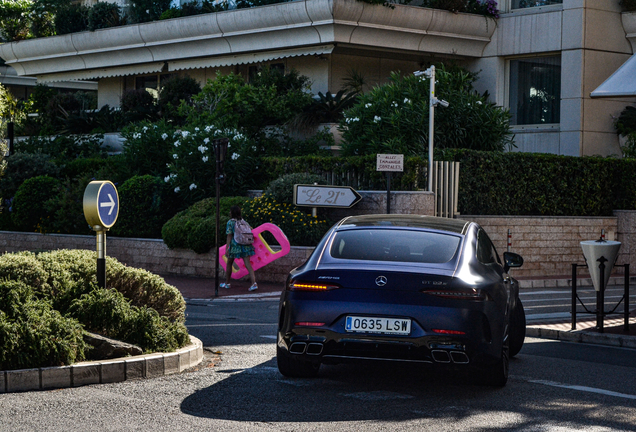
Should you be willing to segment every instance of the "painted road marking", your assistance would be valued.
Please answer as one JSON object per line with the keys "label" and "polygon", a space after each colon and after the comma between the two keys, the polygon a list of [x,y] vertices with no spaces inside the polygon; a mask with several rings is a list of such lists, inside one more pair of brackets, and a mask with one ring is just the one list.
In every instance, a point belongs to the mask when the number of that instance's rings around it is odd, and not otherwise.
{"label": "painted road marking", "polygon": [[528,382],[533,383],[549,386],[568,389],[592,393],[599,394],[616,397],[627,399],[636,400],[636,395],[615,392],[601,389],[584,386],[572,385],[550,381],[542,380],[528,380]]}

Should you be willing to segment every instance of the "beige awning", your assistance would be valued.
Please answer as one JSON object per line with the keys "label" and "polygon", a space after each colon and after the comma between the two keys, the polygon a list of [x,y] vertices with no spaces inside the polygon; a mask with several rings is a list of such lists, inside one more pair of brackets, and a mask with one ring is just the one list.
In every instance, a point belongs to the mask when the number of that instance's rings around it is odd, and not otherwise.
{"label": "beige awning", "polygon": [[123,66],[112,68],[105,68],[74,71],[64,72],[37,76],[39,83],[55,82],[73,80],[89,80],[103,78],[122,76],[137,75],[153,73],[158,73],[162,71],[164,66],[164,62],[154,62],[154,63],[134,65]]}
{"label": "beige awning", "polygon": [[172,61],[168,63],[168,70],[173,71],[189,69],[210,68],[243,64],[248,64],[259,63],[284,58],[302,56],[329,54],[333,51],[335,45],[318,46],[299,48],[284,50],[261,52],[245,54],[229,55],[215,57],[199,58],[186,60]]}
{"label": "beige awning", "polygon": [[597,88],[591,92],[591,97],[632,97],[636,96],[636,55],[632,55],[624,64]]}

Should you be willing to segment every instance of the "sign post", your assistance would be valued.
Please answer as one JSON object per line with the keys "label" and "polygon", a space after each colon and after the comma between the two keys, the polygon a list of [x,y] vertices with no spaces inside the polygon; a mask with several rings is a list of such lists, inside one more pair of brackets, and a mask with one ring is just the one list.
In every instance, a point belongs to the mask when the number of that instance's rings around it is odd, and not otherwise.
{"label": "sign post", "polygon": [[97,257],[97,282],[99,287],[105,288],[106,284],[106,265],[105,261],[106,253],[106,231],[112,227],[117,219],[119,211],[119,199],[117,190],[112,182],[108,181],[91,181],[85,190],[83,201],[84,214],[88,223],[96,233]]}
{"label": "sign post", "polygon": [[216,162],[215,194],[216,204],[215,229],[215,255],[216,259],[215,274],[215,297],[218,297],[219,279],[219,252],[220,248],[219,243],[219,235],[220,215],[219,211],[220,207],[220,198],[221,184],[225,181],[224,170],[224,164],[226,157],[229,140],[228,138],[213,139],[213,144],[215,152]]}
{"label": "sign post", "polygon": [[391,214],[390,203],[391,179],[391,172],[403,172],[404,156],[403,154],[377,154],[377,158],[376,171],[382,172],[386,172],[387,182],[387,214]]}
{"label": "sign post", "polygon": [[294,189],[293,201],[296,206],[319,207],[344,208],[349,208],[358,203],[362,198],[354,189],[348,186],[302,185],[304,184],[295,184]]}

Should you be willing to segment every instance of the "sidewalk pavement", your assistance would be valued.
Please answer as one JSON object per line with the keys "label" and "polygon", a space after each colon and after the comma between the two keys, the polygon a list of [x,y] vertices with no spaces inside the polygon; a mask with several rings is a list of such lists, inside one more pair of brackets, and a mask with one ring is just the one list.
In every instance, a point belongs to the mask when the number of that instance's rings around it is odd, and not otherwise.
{"label": "sidewalk pavement", "polygon": [[[624,318],[606,318],[604,324],[604,333],[596,331],[596,319],[584,318],[577,320],[576,330],[571,330],[571,320],[536,322],[528,322],[526,336],[548,339],[596,344],[619,347],[636,348],[636,310],[633,310],[630,318],[629,331],[624,332]],[[277,301],[284,287],[283,283],[258,282],[258,290],[252,292],[248,291],[250,285],[249,281],[239,280],[241,281],[232,280],[230,289],[218,288],[218,297],[215,297],[215,278],[198,278],[168,275],[163,276],[167,283],[176,287],[182,294],[188,304],[199,304],[203,302],[258,301],[268,300]],[[540,285],[541,286],[562,286],[564,281],[559,280]],[[538,283],[529,283],[526,280],[522,287],[539,286]],[[222,278],[219,282],[225,282]]]}

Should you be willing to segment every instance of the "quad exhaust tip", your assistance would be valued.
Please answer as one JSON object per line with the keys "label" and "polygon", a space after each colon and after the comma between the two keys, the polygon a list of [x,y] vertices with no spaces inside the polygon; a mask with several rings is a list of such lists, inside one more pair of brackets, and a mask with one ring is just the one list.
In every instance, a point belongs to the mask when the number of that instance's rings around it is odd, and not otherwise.
{"label": "quad exhaust tip", "polygon": [[465,364],[469,364],[469,358],[464,352],[458,351],[431,350],[431,355],[434,361],[438,363],[446,363]]}

